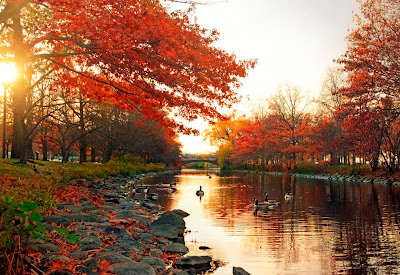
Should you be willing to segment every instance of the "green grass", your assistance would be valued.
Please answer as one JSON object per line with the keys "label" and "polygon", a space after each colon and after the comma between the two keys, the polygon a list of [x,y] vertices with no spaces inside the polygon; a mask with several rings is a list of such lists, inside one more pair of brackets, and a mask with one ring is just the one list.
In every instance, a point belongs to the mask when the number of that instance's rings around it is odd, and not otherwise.
{"label": "green grass", "polygon": [[[96,163],[86,163],[82,164],[76,163],[66,163],[38,161],[30,162],[26,164],[21,164],[15,159],[0,159],[0,199],[7,197],[21,202],[27,200],[36,202],[42,207],[48,209],[54,205],[54,195],[61,190],[68,187],[74,180],[81,179],[85,179],[89,180],[99,178],[104,178],[121,175],[126,175],[126,176],[145,173],[166,170],[165,165],[161,164],[145,164],[140,162],[134,158],[125,158],[121,159],[114,159],[108,163],[104,164]],[[34,172],[33,168],[34,164],[40,173]]]}

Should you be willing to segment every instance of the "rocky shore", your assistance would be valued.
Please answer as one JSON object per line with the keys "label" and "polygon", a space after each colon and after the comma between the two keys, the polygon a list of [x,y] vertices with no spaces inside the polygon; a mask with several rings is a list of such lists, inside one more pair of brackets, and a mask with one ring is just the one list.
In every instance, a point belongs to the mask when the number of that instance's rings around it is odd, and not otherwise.
{"label": "rocky shore", "polygon": [[363,183],[385,184],[392,185],[400,185],[400,179],[394,179],[382,177],[380,178],[374,178],[363,176],[342,175],[340,174],[307,174],[299,173],[277,172],[263,171],[241,170],[235,170],[236,172],[249,173],[256,173],[263,174],[278,175],[282,176],[283,175],[297,177],[317,179],[325,180],[338,181],[354,182]]}
{"label": "rocky shore", "polygon": [[[28,260],[32,269],[38,274],[86,274],[90,275],[101,274],[119,274],[123,275],[136,274],[146,275],[157,274],[198,274],[202,271],[212,269],[214,264],[212,258],[208,256],[183,256],[188,253],[188,248],[184,245],[185,225],[184,217],[190,215],[182,210],[177,210],[161,212],[161,207],[148,200],[133,199],[129,192],[131,184],[138,184],[145,178],[154,174],[123,178],[116,178],[96,181],[78,181],[77,185],[86,187],[92,200],[80,199],[78,203],[59,202],[56,206],[57,210],[45,216],[42,222],[50,234],[50,240],[27,239],[26,243],[34,253],[30,253],[29,257],[36,257],[35,261]],[[74,238],[78,239],[76,243],[68,242],[68,238]]]}

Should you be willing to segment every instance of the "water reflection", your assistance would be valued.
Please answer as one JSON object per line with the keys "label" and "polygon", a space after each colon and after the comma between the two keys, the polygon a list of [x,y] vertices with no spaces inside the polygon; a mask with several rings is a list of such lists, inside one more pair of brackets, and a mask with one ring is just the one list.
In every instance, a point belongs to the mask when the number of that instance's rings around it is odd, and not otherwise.
{"label": "water reflection", "polygon": [[[231,274],[233,266],[241,266],[252,274],[310,274],[333,273],[337,274],[400,273],[399,201],[400,191],[399,187],[356,183],[345,183],[256,174],[232,174],[218,176],[215,172],[210,179],[204,171],[184,170],[181,175],[161,177],[150,183],[156,185],[161,182],[176,183],[176,192],[168,193],[167,188],[159,188],[160,198],[157,202],[164,206],[166,210],[177,208],[183,209],[191,214],[186,220],[187,229],[192,231],[184,237],[192,255],[209,255],[228,263],[223,267],[216,270],[215,274]],[[264,192],[269,193],[269,198],[280,201],[279,207],[272,211],[258,211],[254,216],[253,199],[257,198],[262,201]],[[294,198],[288,201],[284,199],[285,190],[290,190]],[[204,191],[204,196],[195,196],[200,185]],[[210,246],[211,250],[205,251],[198,249],[200,245]]]}

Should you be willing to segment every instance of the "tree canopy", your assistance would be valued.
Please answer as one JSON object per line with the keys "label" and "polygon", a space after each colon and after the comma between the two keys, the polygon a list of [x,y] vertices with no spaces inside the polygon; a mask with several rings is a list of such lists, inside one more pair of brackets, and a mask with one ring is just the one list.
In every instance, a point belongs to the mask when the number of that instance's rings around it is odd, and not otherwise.
{"label": "tree canopy", "polygon": [[240,99],[236,90],[240,85],[240,78],[245,77],[248,69],[254,66],[255,60],[239,61],[234,55],[212,45],[218,38],[218,31],[205,29],[194,22],[191,9],[184,11],[171,11],[158,0],[128,0],[122,1],[100,0],[44,0],[34,1],[10,0],[1,2],[0,22],[3,26],[2,30],[0,59],[14,61],[19,75],[14,86],[13,108],[14,116],[14,135],[13,150],[20,148],[20,144],[26,136],[24,121],[26,117],[26,96],[34,90],[36,85],[50,76],[54,81],[54,85],[61,85],[73,93],[78,91],[88,97],[100,101],[104,101],[124,110],[138,111],[145,117],[155,119],[163,125],[185,133],[196,132],[176,120],[173,116],[179,116],[192,121],[200,116],[210,121],[223,117],[218,111],[219,107],[229,107]]}

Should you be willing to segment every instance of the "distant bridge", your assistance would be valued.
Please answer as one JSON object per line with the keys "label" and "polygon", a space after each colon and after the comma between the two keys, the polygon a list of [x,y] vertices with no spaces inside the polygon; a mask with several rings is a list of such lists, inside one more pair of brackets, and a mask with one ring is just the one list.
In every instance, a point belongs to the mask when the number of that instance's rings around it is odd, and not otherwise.
{"label": "distant bridge", "polygon": [[205,162],[207,163],[216,164],[216,156],[212,155],[207,157],[201,156],[201,157],[194,155],[187,155],[189,156],[184,155],[183,157],[182,155],[182,165],[184,165],[190,163],[198,163]]}
{"label": "distant bridge", "polygon": [[216,159],[190,159],[186,160],[182,159],[182,165],[184,165],[190,163],[198,163],[205,162],[213,164],[216,164]]}

